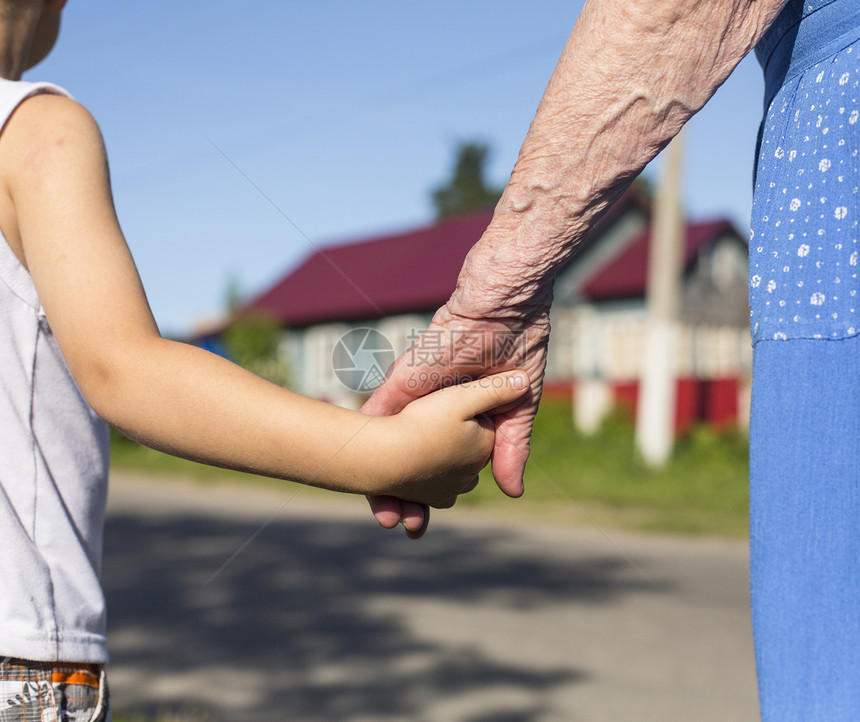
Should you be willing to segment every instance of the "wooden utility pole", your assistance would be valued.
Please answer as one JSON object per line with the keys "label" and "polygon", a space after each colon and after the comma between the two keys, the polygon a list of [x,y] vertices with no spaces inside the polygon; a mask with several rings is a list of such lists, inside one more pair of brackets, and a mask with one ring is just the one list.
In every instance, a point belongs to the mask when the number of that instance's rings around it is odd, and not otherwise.
{"label": "wooden utility pole", "polygon": [[674,437],[676,390],[677,325],[682,268],[684,224],[680,189],[683,153],[682,138],[679,133],[665,151],[665,162],[654,202],[649,250],[646,301],[645,345],[640,379],[636,427],[637,446],[645,461],[652,466],[660,466],[666,463],[671,455]]}

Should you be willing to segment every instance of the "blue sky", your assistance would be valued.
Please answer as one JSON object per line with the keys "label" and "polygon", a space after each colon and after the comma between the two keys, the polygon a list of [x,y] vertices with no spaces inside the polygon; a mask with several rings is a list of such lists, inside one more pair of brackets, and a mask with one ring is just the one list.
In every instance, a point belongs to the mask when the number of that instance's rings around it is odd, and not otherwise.
{"label": "blue sky", "polygon": [[[150,0],[145,3],[118,3],[113,0],[69,0],[55,53],[24,78],[59,82],[94,113],[102,128],[109,152],[116,205],[161,331],[178,335],[222,311],[227,284],[234,279],[246,295],[262,290],[317,246],[423,224],[433,218],[428,192],[446,178],[457,139],[481,139],[491,144],[490,180],[501,185],[507,178],[544,87],[582,3],[554,1],[438,0],[432,3],[319,1],[312,3]],[[761,111],[762,79],[753,57],[747,58],[706,108],[687,126],[684,197],[693,219],[727,215],[744,231],[748,224],[754,143]],[[645,172],[654,175],[659,160]]]}

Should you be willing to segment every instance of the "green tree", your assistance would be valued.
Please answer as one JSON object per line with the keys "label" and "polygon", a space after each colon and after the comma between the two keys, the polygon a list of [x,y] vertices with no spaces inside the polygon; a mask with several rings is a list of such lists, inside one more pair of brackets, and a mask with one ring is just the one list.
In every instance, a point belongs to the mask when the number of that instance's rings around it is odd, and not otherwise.
{"label": "green tree", "polygon": [[240,309],[242,301],[242,293],[240,283],[235,275],[231,275],[227,282],[227,287],[225,293],[225,300],[226,312],[229,316],[233,316]]}
{"label": "green tree", "polygon": [[221,339],[231,359],[237,364],[261,377],[285,388],[289,382],[289,370],[280,350],[281,326],[276,320],[264,317],[240,316],[233,319],[222,335]]}
{"label": "green tree", "polygon": [[236,277],[232,275],[228,280],[224,297],[226,317],[228,321],[226,328],[220,335],[220,340],[227,354],[232,361],[255,374],[283,387],[287,386],[290,380],[288,367],[281,350],[281,340],[284,334],[281,324],[272,317],[242,313],[243,297],[240,283]]}
{"label": "green tree", "polygon": [[486,183],[484,176],[485,166],[490,150],[486,143],[474,141],[460,141],[456,149],[456,158],[452,175],[446,183],[433,190],[432,199],[438,220],[454,216],[470,211],[494,206],[501,195],[503,189],[490,187]]}

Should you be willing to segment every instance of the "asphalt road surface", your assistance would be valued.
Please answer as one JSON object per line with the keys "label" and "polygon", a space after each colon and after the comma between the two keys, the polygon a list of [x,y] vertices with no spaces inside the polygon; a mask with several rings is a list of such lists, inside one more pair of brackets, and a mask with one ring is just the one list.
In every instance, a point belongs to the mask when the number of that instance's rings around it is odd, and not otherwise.
{"label": "asphalt road surface", "polygon": [[105,544],[104,581],[109,607],[110,681],[116,709],[146,714],[182,712],[181,720],[232,722],[563,722],[592,721],[727,722],[758,719],[748,604],[746,543],[665,537],[596,530],[583,524],[572,508],[569,526],[513,522],[456,510],[435,514],[428,536],[417,542],[376,527],[362,498],[321,497],[293,486],[248,488],[116,475],[112,481]]}

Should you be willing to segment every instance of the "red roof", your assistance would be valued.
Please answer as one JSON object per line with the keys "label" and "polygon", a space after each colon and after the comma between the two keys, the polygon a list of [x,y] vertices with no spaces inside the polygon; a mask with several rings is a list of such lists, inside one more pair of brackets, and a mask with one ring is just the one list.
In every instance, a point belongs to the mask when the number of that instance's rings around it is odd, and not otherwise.
{"label": "red roof", "polygon": [[[403,233],[397,233],[319,249],[283,278],[248,303],[242,310],[272,315],[288,326],[299,327],[324,322],[368,319],[397,314],[434,311],[448,300],[466,255],[491,221],[493,211],[483,211]],[[644,296],[645,292],[649,233],[640,234],[614,257],[590,274],[581,287],[583,295],[595,301]],[[685,248],[685,269],[689,267],[702,247],[733,228],[725,220],[689,225]],[[587,243],[598,242],[602,231],[633,204],[647,217],[648,209],[633,192],[627,192],[610,209],[590,235]]]}
{"label": "red roof", "polygon": [[[594,271],[582,285],[581,290],[583,296],[594,301],[600,301],[640,297],[644,296],[647,283],[648,267],[648,251],[650,240],[650,229],[645,229],[630,243],[625,245],[616,256]],[[701,249],[727,233],[737,235],[730,223],[724,220],[688,224],[684,247],[684,272],[689,271]]]}
{"label": "red roof", "polygon": [[353,320],[420,311],[434,311],[449,298],[466,255],[489,224],[493,211],[482,212],[445,221],[421,229],[320,249],[273,286],[252,300],[244,309],[272,314],[290,327],[337,320]]}

